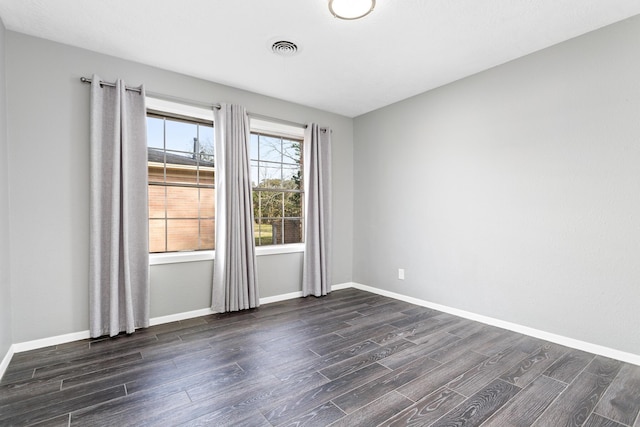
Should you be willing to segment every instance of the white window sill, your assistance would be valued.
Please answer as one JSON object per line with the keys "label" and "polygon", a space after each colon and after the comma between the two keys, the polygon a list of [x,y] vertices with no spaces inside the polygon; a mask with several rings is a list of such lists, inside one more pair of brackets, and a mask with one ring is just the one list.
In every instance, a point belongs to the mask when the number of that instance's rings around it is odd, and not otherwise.
{"label": "white window sill", "polygon": [[256,247],[256,256],[273,255],[283,254],[304,252],[305,247],[304,243],[297,243],[295,244],[286,244],[282,245],[266,246]]}
{"label": "white window sill", "polygon": [[[215,251],[186,251],[184,252],[156,253],[149,255],[149,265],[156,265],[202,261],[209,261],[215,259]],[[257,247],[256,250],[256,256],[260,256],[284,254],[304,252],[304,243],[299,243],[297,244],[292,244]]]}
{"label": "white window sill", "polygon": [[213,260],[215,256],[215,251],[186,251],[184,252],[179,252],[157,253],[149,254],[149,265],[155,265],[179,263],[188,262]]}

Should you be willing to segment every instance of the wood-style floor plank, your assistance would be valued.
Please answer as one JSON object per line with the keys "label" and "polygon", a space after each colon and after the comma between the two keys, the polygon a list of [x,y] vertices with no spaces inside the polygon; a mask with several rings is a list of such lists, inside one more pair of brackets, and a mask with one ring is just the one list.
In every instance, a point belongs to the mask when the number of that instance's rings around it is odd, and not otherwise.
{"label": "wood-style floor plank", "polygon": [[425,356],[413,362],[386,374],[372,381],[354,389],[332,400],[342,411],[348,414],[366,405],[370,402],[427,373],[441,364]]}
{"label": "wood-style floor plank", "polygon": [[264,373],[261,377],[248,379],[230,384],[205,398],[193,400],[191,404],[182,406],[165,413],[156,414],[142,421],[139,425],[155,427],[161,425],[173,426],[188,423],[198,419],[202,421],[218,419],[235,418],[234,413],[241,412],[257,411],[261,404],[269,404],[272,391],[279,383],[277,379]]}
{"label": "wood-style floor plank", "polygon": [[108,389],[99,391],[81,396],[59,401],[54,404],[48,403],[43,403],[36,407],[23,408],[19,411],[8,411],[4,412],[0,416],[0,425],[17,426],[24,426],[47,420],[52,418],[56,418],[79,409],[122,397],[126,394],[125,386],[118,386]]}
{"label": "wood-style floor plank", "polygon": [[381,425],[387,420],[396,414],[400,412],[413,402],[395,391],[387,394],[373,401],[369,402],[364,406],[331,424],[331,427],[365,427]]}
{"label": "wood-style floor plank", "polygon": [[465,400],[465,397],[445,387],[441,387],[429,395],[421,399],[399,412],[384,423],[385,426],[392,426],[396,427],[405,426],[428,426],[452,410]]}
{"label": "wood-style floor plank", "polygon": [[[461,339],[447,332],[442,332],[431,335],[430,340],[423,341],[422,343],[392,355],[380,361],[380,363],[392,369],[397,368],[411,362],[416,359],[433,352]],[[406,339],[413,342],[410,338]]]}
{"label": "wood-style floor plank", "polygon": [[308,427],[315,426],[326,426],[344,417],[345,413],[342,411],[331,402],[327,402],[295,418],[284,425],[294,427],[304,426]]}
{"label": "wood-style floor plank", "polygon": [[552,343],[546,343],[535,352],[501,377],[504,380],[520,387],[524,387],[554,363],[561,357],[568,352],[568,348]]}
{"label": "wood-style floor plank", "polygon": [[189,404],[191,402],[186,392],[182,391],[174,393],[167,393],[159,389],[137,393],[116,399],[81,410],[72,412],[70,423],[70,427],[81,426],[97,426],[101,424],[106,417],[111,424],[123,427],[126,426],[137,426],[144,420],[149,417],[160,412],[170,411],[175,408]]}
{"label": "wood-style floor plank", "polygon": [[496,379],[490,384],[471,397],[466,400],[432,425],[435,427],[439,427],[463,425],[471,427],[480,425],[510,400],[514,396],[522,390],[518,387],[500,379]]}
{"label": "wood-style floor plank", "polygon": [[310,297],[283,301],[240,312],[210,315],[151,327],[132,334],[86,340],[15,354],[0,382],[0,426],[180,426],[351,426],[535,426],[640,427],[640,367],[595,355],[360,290],[348,289],[334,292],[323,298]]}
{"label": "wood-style floor plank", "polygon": [[36,423],[31,425],[31,427],[68,427],[70,422],[70,414],[66,414],[61,416]]}
{"label": "wood-style floor plank", "polygon": [[223,426],[263,427],[271,427],[271,425],[258,410],[244,410],[240,409],[229,412],[225,412],[221,414],[207,414],[179,425],[182,427],[200,427]]}
{"label": "wood-style floor plank", "polygon": [[300,395],[292,396],[292,399],[275,407],[267,408],[263,413],[269,422],[275,425],[279,425],[305,413],[323,402],[329,401],[338,396],[350,390],[375,379],[385,374],[389,370],[381,365],[373,363],[347,375],[342,376],[336,379]]}
{"label": "wood-style floor plank", "polygon": [[637,404],[638,395],[637,394],[640,389],[640,366],[635,366],[626,364],[621,367],[619,372],[597,405],[594,412],[606,418],[620,423],[626,425],[632,425],[637,418],[640,408]]}
{"label": "wood-style floor plank", "polygon": [[452,343],[440,349],[429,354],[429,357],[442,363],[445,363],[456,359],[463,355],[480,347],[488,340],[496,338],[501,333],[494,331],[488,332],[477,332],[473,334]]}
{"label": "wood-style floor plank", "polygon": [[517,427],[524,427],[531,426],[546,409],[565,388],[564,384],[556,380],[543,376],[539,376],[523,390],[510,402],[492,416],[487,423],[487,425],[501,425]]}
{"label": "wood-style floor plank", "polygon": [[462,374],[488,358],[475,352],[470,352],[463,355],[454,361],[443,364],[424,375],[409,383],[398,388],[398,392],[415,401],[419,400],[451,382],[456,380]]}
{"label": "wood-style floor plank", "polygon": [[447,387],[467,397],[473,395],[494,379],[500,376],[506,370],[518,363],[528,355],[516,349],[508,349],[499,353],[484,360],[448,383]]}
{"label": "wood-style floor plank", "polygon": [[578,350],[572,350],[561,357],[546,370],[543,375],[563,382],[567,384],[573,381],[578,374],[596,357],[592,354]]}
{"label": "wood-style floor plank", "polygon": [[369,351],[368,352],[334,364],[321,370],[320,373],[332,380],[351,373],[356,372],[362,368],[385,358],[393,354],[398,353],[408,348],[415,346],[415,344],[405,340],[400,340]]}
{"label": "wood-style floor plank", "polygon": [[582,372],[548,408],[533,425],[541,427],[554,426],[568,426],[575,427],[582,426],[590,415],[612,380],[608,378],[600,376],[587,372]]}
{"label": "wood-style floor plank", "polygon": [[439,319],[440,315],[435,317],[425,320],[427,321],[419,322],[404,329],[406,330],[410,330],[411,334],[407,339],[417,344],[421,344],[430,340],[433,335],[439,332],[447,332],[454,327],[462,322],[464,319],[456,318],[449,318]]}
{"label": "wood-style floor plank", "polygon": [[592,414],[584,425],[583,427],[627,427],[623,425],[611,420],[607,419],[596,414]]}

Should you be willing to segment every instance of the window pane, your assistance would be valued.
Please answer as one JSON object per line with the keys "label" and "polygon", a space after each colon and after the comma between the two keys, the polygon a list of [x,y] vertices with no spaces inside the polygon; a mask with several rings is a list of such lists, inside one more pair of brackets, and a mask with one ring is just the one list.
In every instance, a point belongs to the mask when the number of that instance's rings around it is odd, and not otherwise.
{"label": "window pane", "polygon": [[254,187],[258,186],[259,182],[259,162],[255,161],[251,161],[250,163],[250,167],[251,179],[252,187]]}
{"label": "window pane", "polygon": [[198,169],[199,179],[199,183],[202,185],[215,185],[215,179],[214,170],[213,168],[205,167],[200,166],[199,171]]}
{"label": "window pane", "polygon": [[259,158],[259,136],[256,134],[251,134],[250,139],[250,159],[253,160],[258,160]]}
{"label": "window pane", "polygon": [[215,214],[215,190],[211,188],[200,188],[200,218],[214,218]]}
{"label": "window pane", "polygon": [[253,210],[254,218],[257,218],[262,217],[261,208],[261,191],[258,191],[254,189],[252,192]]}
{"label": "window pane", "polygon": [[265,191],[258,191],[259,195],[258,201],[259,203],[258,210],[254,205],[254,210],[259,211],[262,218],[282,218],[283,214],[283,193],[279,192]]}
{"label": "window pane", "polygon": [[302,217],[302,200],[301,193],[284,193],[284,217]]}
{"label": "window pane", "polygon": [[301,143],[297,141],[283,140],[283,163],[295,164],[299,165],[301,156]]}
{"label": "window pane", "polygon": [[200,220],[200,250],[213,250],[215,243],[215,224],[213,219],[209,220]]}
{"label": "window pane", "polygon": [[156,148],[163,149],[164,145],[164,120],[159,118],[147,117],[147,143],[148,147],[152,147]]}
{"label": "window pane", "polygon": [[167,251],[198,250],[199,222],[197,219],[169,219],[167,222]]}
{"label": "window pane", "polygon": [[198,158],[198,163],[200,167],[205,167],[211,169],[213,169],[215,164],[214,161],[214,156],[210,154],[200,152],[196,157]]}
{"label": "window pane", "polygon": [[213,249],[214,242],[215,190],[215,159],[214,130],[212,126],[168,117],[162,118],[148,117],[148,172],[149,182],[156,185],[149,185],[149,216],[150,252],[165,252],[206,249]]}
{"label": "window pane", "polygon": [[198,188],[188,187],[173,187],[169,186],[166,187],[167,195],[167,218],[198,218]]}
{"label": "window pane", "polygon": [[149,221],[149,251],[152,253],[165,251],[165,220],[151,219]]}
{"label": "window pane", "polygon": [[281,138],[261,135],[260,138],[260,155],[259,159],[263,161],[282,162],[282,149]]}
{"label": "window pane", "polygon": [[[303,195],[302,190],[302,161],[301,156],[302,142],[298,140],[285,139],[280,137],[264,135],[252,134],[250,146],[251,160],[251,182],[252,180],[255,224],[255,244],[261,246],[288,243],[298,243],[303,241],[302,216]],[[285,192],[281,189],[294,190],[296,192]]]}
{"label": "window pane", "polygon": [[214,132],[213,127],[199,125],[198,127],[199,137],[198,152],[200,155],[201,165],[213,167],[215,149],[214,144]]}
{"label": "window pane", "polygon": [[301,189],[300,184],[301,186],[300,171],[298,166],[288,165],[283,165],[283,176],[284,180],[283,183],[283,187],[287,189],[297,189],[297,190]]}
{"label": "window pane", "polygon": [[282,170],[280,166],[274,167],[267,163],[261,163],[259,169],[259,179],[258,186],[264,188],[282,188]]}
{"label": "window pane", "polygon": [[167,149],[166,154],[167,163],[171,163],[181,165],[195,166],[198,162],[197,161],[196,156],[193,151],[188,152],[168,150]]}
{"label": "window pane", "polygon": [[196,152],[197,136],[197,124],[181,122],[170,120],[166,120],[165,123],[166,140],[165,141],[166,145],[165,149],[172,150],[184,151],[193,153]]}
{"label": "window pane", "polygon": [[[164,182],[164,160],[161,160],[162,163],[158,164],[154,163],[148,163],[148,174],[149,172],[148,178],[149,182],[157,182],[161,183]],[[151,150],[149,150],[149,154],[151,154]]]}
{"label": "window pane", "polygon": [[149,218],[165,218],[165,186],[150,185],[148,186],[149,212]]}
{"label": "window pane", "polygon": [[300,219],[284,219],[283,224],[284,222],[284,239],[283,243],[287,244],[292,243],[302,243],[302,223]]}
{"label": "window pane", "polygon": [[254,233],[256,245],[258,246],[273,245],[273,227],[270,222],[264,220],[259,217],[257,221],[254,225]]}
{"label": "window pane", "polygon": [[298,243],[302,242],[302,224],[301,219],[297,218],[291,219],[286,219],[281,218],[277,219],[263,220],[272,226],[272,242],[269,244],[281,244]]}
{"label": "window pane", "polygon": [[166,181],[169,183],[182,183],[197,184],[197,171],[198,173],[197,163],[192,154],[182,153],[167,151],[166,156],[167,161],[166,168]]}

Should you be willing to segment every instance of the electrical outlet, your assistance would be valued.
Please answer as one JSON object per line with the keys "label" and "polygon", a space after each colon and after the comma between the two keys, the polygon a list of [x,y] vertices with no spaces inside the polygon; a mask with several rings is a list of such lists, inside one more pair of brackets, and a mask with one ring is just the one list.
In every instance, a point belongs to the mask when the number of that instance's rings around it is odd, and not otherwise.
{"label": "electrical outlet", "polygon": [[405,278],[405,270],[403,269],[398,269],[398,279],[400,280],[404,280]]}

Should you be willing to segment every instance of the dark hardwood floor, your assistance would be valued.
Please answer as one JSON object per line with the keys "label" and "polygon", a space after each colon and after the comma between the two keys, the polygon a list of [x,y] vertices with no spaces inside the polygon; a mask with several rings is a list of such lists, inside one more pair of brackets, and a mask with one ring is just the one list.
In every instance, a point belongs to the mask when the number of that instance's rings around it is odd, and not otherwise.
{"label": "dark hardwood floor", "polygon": [[87,340],[15,354],[0,384],[0,426],[81,426],[224,426],[229,425],[252,426],[387,426],[539,426],[640,427],[640,367],[577,350],[354,289],[335,291],[326,297],[289,300],[245,312],[204,317],[152,327],[132,335],[107,339]]}

